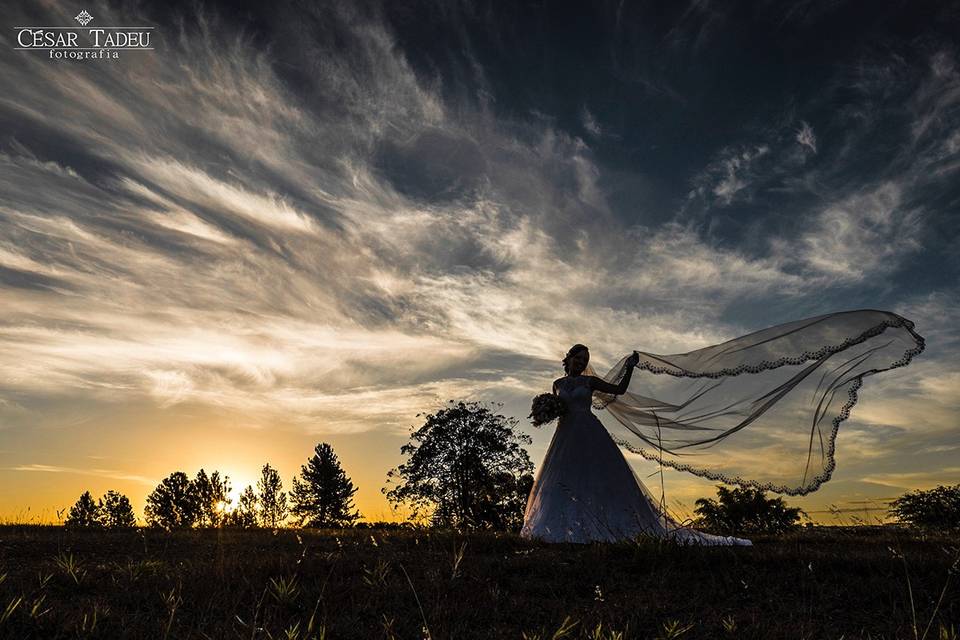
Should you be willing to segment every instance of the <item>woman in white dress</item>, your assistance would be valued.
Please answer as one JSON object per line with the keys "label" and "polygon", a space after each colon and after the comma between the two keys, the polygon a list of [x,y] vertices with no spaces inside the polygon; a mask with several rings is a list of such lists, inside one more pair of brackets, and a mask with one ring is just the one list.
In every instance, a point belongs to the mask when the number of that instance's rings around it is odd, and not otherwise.
{"label": "woman in white dress", "polygon": [[590,360],[587,346],[577,344],[569,351],[563,362],[567,375],[553,382],[553,392],[565,401],[566,413],[560,418],[544,460],[537,474],[527,502],[521,536],[553,542],[571,542],[580,543],[631,539],[642,535],[671,538],[680,542],[719,545],[752,545],[747,539],[707,534],[682,526],[661,511],[601,422],[590,410],[594,390],[618,396],[625,393],[634,368],[640,359],[636,351],[628,358],[626,370],[619,386],[583,372]]}
{"label": "woman in white dress", "polygon": [[[720,482],[796,496],[808,495],[830,479],[835,468],[836,440],[841,423],[850,416],[865,378],[905,366],[924,350],[925,339],[914,330],[914,323],[894,312],[872,309],[833,312],[765,328],[721,343],[683,353],[661,354],[637,351],[619,360],[603,377],[594,374],[585,345],[574,345],[562,362],[567,375],[554,382],[553,391],[566,409],[561,415],[548,393],[534,398],[534,424],[544,424],[559,414],[559,422],[528,499],[522,536],[553,541],[583,542],[628,539],[643,534],[702,544],[749,545],[749,540],[712,535],[682,526],[662,511],[624,458],[621,447],[664,466]],[[645,370],[644,393],[628,389],[633,368]],[[608,429],[590,410],[604,408],[615,420]]]}

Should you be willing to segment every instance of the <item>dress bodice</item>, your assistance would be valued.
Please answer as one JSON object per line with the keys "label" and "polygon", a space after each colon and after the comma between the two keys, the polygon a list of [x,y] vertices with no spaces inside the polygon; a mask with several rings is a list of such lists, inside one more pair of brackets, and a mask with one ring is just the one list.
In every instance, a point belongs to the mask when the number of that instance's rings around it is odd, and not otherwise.
{"label": "dress bodice", "polygon": [[592,399],[592,391],[587,376],[581,374],[581,376],[561,378],[557,385],[557,394],[565,401],[568,412],[581,411],[586,412],[590,412]]}

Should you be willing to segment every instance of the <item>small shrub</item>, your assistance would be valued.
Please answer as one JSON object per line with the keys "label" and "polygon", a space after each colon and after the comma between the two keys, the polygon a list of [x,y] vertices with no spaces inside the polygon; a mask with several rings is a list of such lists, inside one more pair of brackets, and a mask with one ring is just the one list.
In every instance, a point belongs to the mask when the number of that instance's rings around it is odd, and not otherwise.
{"label": "small shrub", "polygon": [[939,486],[933,489],[912,491],[904,494],[891,503],[890,514],[896,517],[900,522],[920,528],[953,530],[960,529],[960,484],[950,486]]}
{"label": "small shrub", "polygon": [[798,528],[802,510],[798,508],[788,507],[781,497],[767,498],[765,492],[756,489],[739,487],[731,489],[718,485],[717,490],[718,500],[702,498],[696,501],[695,513],[699,516],[696,525],[714,533],[725,535],[752,534],[760,533],[769,534],[781,534]]}

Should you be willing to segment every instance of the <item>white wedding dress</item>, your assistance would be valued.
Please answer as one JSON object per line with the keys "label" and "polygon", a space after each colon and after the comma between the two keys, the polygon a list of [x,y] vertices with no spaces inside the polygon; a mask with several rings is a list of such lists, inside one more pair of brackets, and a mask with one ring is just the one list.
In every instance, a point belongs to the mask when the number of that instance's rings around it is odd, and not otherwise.
{"label": "white wedding dress", "polygon": [[632,539],[642,535],[673,539],[682,543],[714,545],[753,545],[748,539],[713,535],[684,527],[660,511],[650,493],[639,479],[602,423],[591,411],[592,392],[587,375],[562,378],[557,384],[557,393],[566,402],[567,412],[560,418],[542,465],[538,471],[527,502],[521,536],[553,542],[571,542],[580,543]]}

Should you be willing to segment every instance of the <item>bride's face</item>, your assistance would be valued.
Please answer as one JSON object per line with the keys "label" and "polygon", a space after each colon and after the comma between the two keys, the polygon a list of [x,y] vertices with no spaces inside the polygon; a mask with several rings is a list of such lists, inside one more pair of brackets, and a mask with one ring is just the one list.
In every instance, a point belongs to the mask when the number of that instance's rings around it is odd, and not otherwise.
{"label": "bride's face", "polygon": [[569,363],[571,373],[579,373],[584,370],[589,361],[589,353],[587,349],[582,349],[572,356]]}

